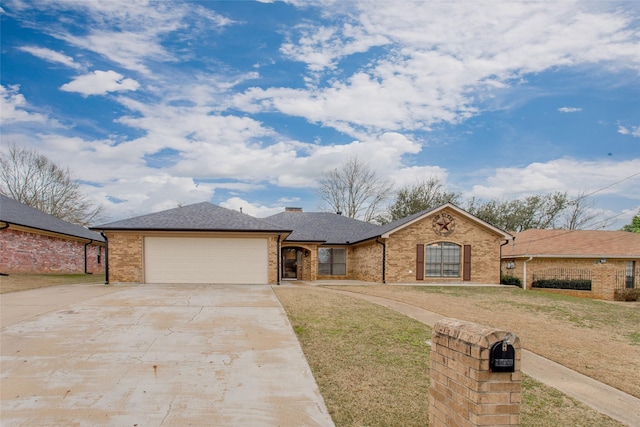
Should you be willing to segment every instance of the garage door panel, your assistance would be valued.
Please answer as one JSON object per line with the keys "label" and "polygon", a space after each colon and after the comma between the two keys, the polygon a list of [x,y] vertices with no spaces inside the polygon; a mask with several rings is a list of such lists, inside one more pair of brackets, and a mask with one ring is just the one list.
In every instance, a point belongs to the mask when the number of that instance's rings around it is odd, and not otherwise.
{"label": "garage door panel", "polygon": [[229,283],[264,284],[268,283],[268,247],[266,238],[208,238],[186,237],[146,237],[145,242],[145,282],[150,283]]}

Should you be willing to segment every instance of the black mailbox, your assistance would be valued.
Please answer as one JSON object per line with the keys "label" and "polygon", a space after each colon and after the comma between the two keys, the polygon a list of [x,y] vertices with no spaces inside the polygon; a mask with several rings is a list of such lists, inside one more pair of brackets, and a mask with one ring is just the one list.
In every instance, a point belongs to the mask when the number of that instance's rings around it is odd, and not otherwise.
{"label": "black mailbox", "polygon": [[513,346],[505,339],[494,344],[490,350],[490,368],[492,372],[515,372],[515,351]]}

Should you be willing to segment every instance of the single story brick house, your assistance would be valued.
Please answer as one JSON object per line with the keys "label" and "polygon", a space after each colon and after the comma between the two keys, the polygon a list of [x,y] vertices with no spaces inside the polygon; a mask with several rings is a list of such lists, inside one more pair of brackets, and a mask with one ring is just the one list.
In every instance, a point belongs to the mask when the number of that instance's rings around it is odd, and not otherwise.
{"label": "single story brick house", "polygon": [[115,222],[92,228],[106,235],[109,258],[107,278],[112,282],[145,283],[230,283],[261,284],[278,283],[282,280],[299,280],[346,279],[388,283],[413,283],[444,282],[497,284],[500,280],[500,247],[513,236],[451,204],[424,211],[384,226],[378,226],[332,213],[304,212],[299,208],[287,208],[285,212],[261,219],[205,202]]}
{"label": "single story brick house", "polygon": [[105,240],[100,234],[78,225],[67,222],[0,194],[0,274],[23,273],[57,273],[61,274],[74,273],[86,273],[101,274],[105,272]]}
{"label": "single story brick house", "polygon": [[590,290],[555,290],[545,289],[553,292],[591,298],[613,300],[616,289],[640,288],[640,234],[622,231],[530,229],[516,234],[513,241],[502,248],[502,271],[506,275],[520,278],[525,289],[537,288],[542,281],[579,282],[590,283]]}

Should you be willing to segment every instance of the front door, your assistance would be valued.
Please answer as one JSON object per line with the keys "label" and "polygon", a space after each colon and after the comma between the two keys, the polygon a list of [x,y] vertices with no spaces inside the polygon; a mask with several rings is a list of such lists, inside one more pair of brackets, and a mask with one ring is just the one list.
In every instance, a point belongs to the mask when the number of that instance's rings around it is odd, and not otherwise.
{"label": "front door", "polygon": [[282,252],[283,264],[282,262],[283,274],[283,279],[298,279],[299,253],[298,249],[294,248],[283,248]]}

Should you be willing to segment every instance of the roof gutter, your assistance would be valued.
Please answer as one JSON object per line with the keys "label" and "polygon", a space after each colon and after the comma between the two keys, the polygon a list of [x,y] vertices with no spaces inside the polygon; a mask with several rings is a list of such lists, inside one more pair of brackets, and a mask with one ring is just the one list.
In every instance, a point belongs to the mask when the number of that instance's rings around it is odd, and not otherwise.
{"label": "roof gutter", "polygon": [[[1,222],[5,222],[6,226],[1,227],[0,229],[5,229],[12,225],[40,231],[42,232],[54,234],[62,236],[66,236],[77,239],[86,240],[91,238],[83,236],[65,233],[46,229],[17,223],[6,221]],[[102,243],[97,240],[93,239],[96,243]],[[91,230],[90,228],[86,230]]]}
{"label": "roof gutter", "polygon": [[386,283],[386,245],[384,242],[380,242],[379,237],[375,240],[378,244],[382,245],[382,284]]}

